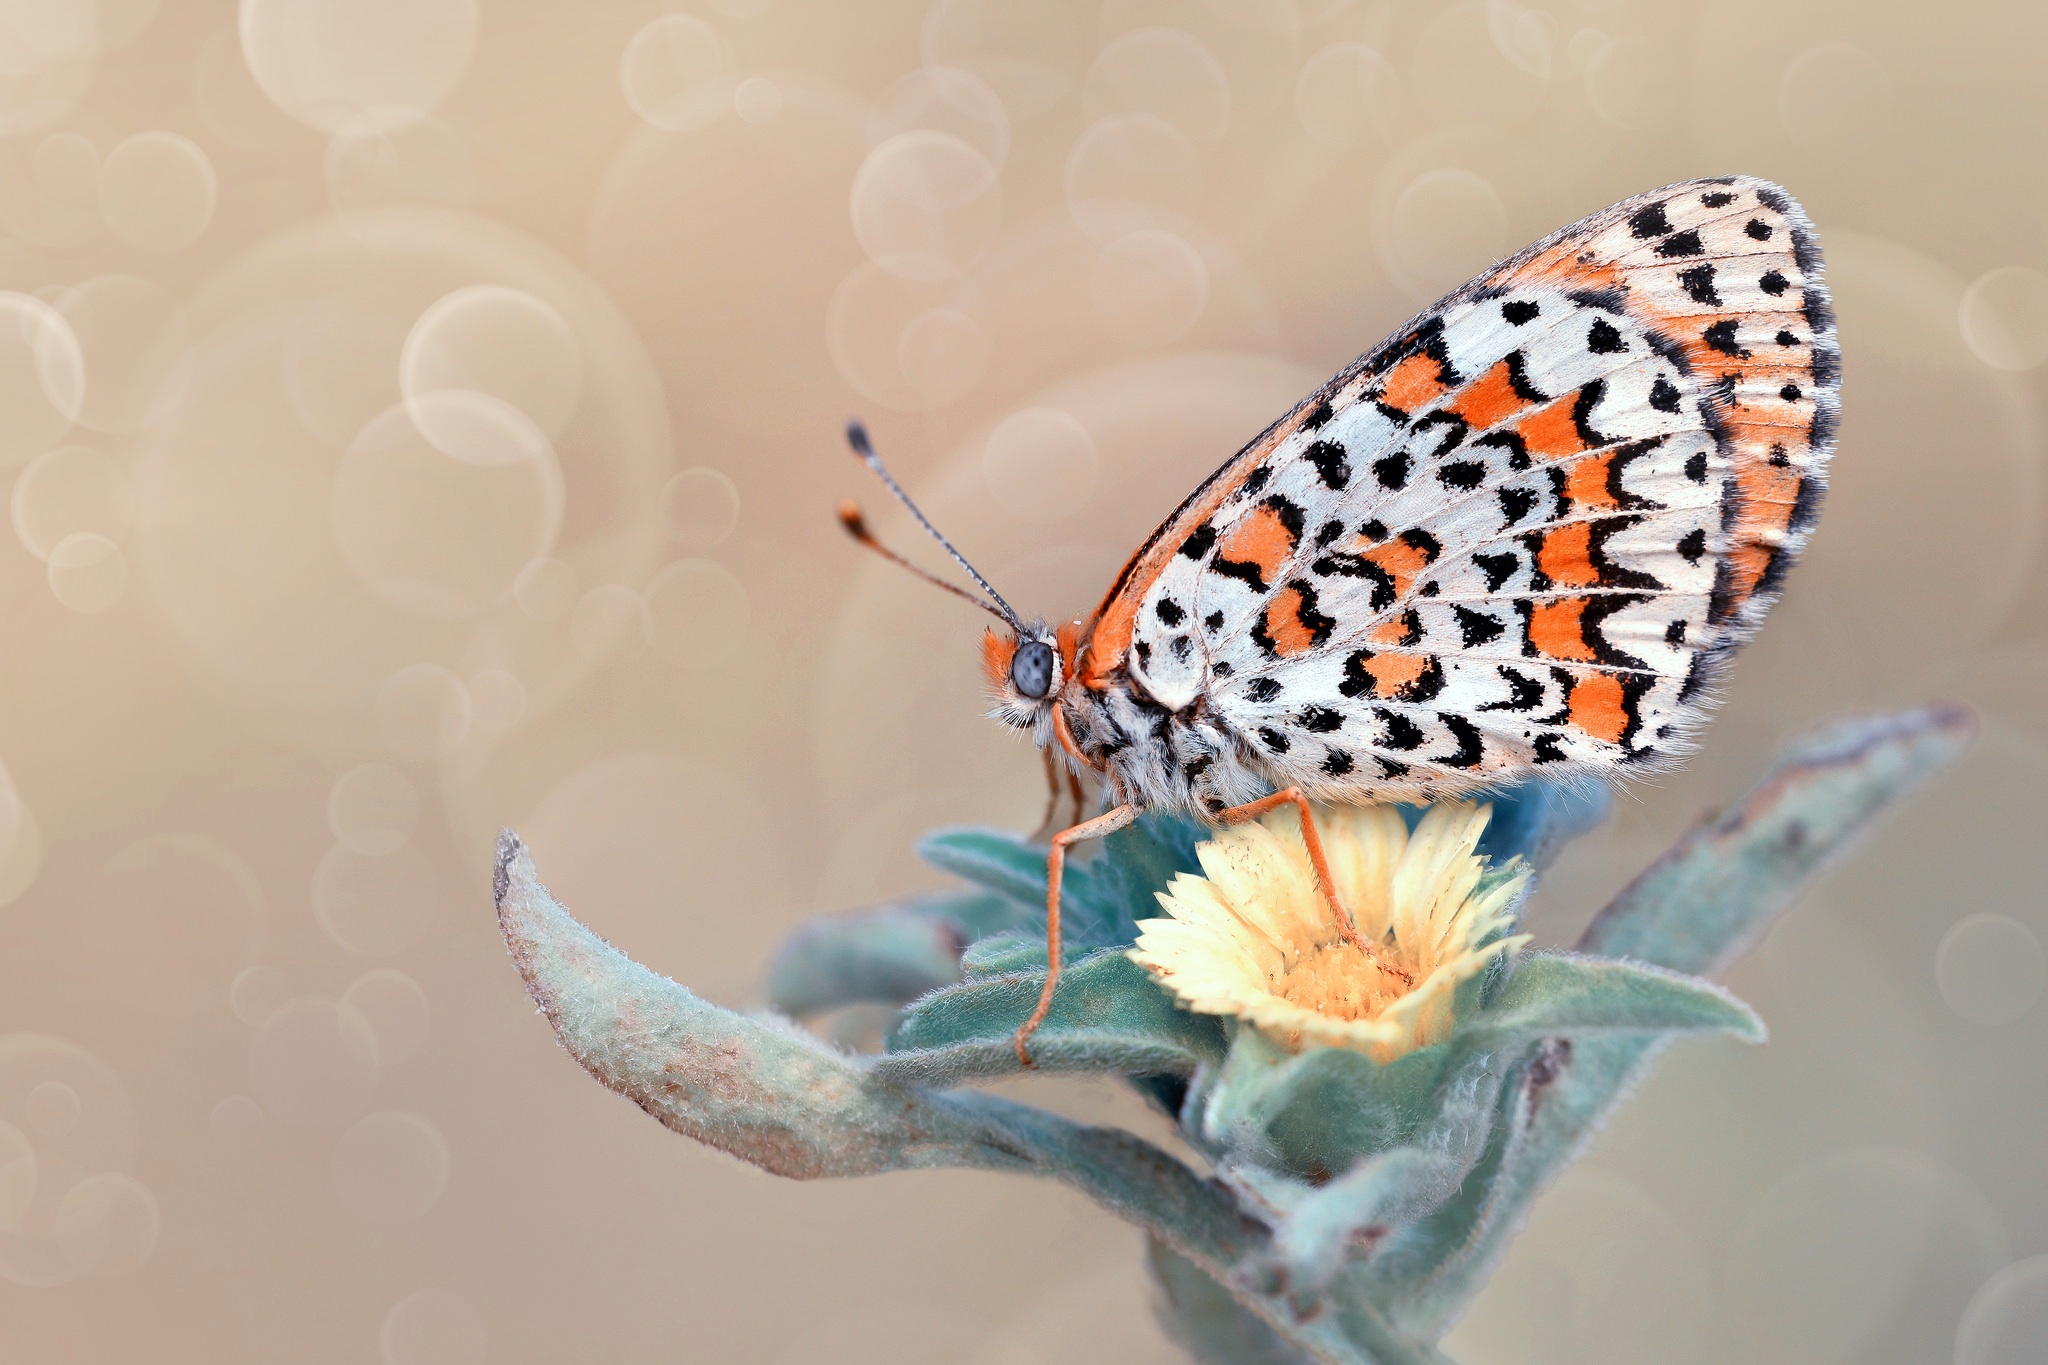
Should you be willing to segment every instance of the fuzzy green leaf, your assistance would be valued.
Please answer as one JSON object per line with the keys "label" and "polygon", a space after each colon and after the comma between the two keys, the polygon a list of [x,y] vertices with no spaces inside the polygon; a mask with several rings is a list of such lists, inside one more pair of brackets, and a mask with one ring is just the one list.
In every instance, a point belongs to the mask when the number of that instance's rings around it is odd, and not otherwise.
{"label": "fuzzy green leaf", "polygon": [[[1109,1071],[1130,1074],[1189,1075],[1204,1061],[1220,1060],[1223,1049],[1221,1025],[1212,1017],[1181,1011],[1151,975],[1118,950],[1103,950],[1075,962],[1063,972],[1050,1014],[1029,1044],[1034,1068],[1043,1071]],[[1043,970],[971,976],[960,984],[936,991],[906,1008],[891,1031],[886,1055],[875,1062],[876,1074],[923,1085],[950,1086],[971,1079],[1021,1071],[1013,1036],[1035,1008],[1045,980]]]}
{"label": "fuzzy green leaf", "polygon": [[1317,1187],[1251,1168],[1231,1172],[1262,1202],[1282,1211],[1271,1247],[1239,1269],[1238,1278],[1268,1292],[1283,1293],[1306,1309],[1351,1262],[1368,1258],[1387,1237],[1438,1207],[1456,1191],[1470,1164],[1454,1152],[1403,1146],[1363,1159],[1339,1177]]}
{"label": "fuzzy green leaf", "polygon": [[768,998],[778,1010],[799,1017],[858,1003],[899,1005],[960,978],[959,957],[964,937],[954,910],[975,918],[995,898],[979,891],[926,897],[806,922],[784,940],[766,970]]}
{"label": "fuzzy green leaf", "polygon": [[1034,971],[1044,973],[1048,960],[1047,944],[1041,935],[1025,933],[1003,933],[986,938],[969,946],[961,955],[960,967],[968,977]]}
{"label": "fuzzy green leaf", "polygon": [[982,828],[958,828],[935,831],[919,842],[916,853],[931,866],[1043,913],[1047,893],[1047,850],[1011,832]]}
{"label": "fuzzy green leaf", "polygon": [[1725,1032],[1755,1043],[1765,1040],[1765,1026],[1752,1009],[1721,987],[1701,979],[1635,962],[1558,953],[1531,953],[1520,958],[1490,1006],[1457,1033],[1456,1043],[1466,1048],[1524,1045],[1545,1037],[1625,1034],[1670,1036]]}

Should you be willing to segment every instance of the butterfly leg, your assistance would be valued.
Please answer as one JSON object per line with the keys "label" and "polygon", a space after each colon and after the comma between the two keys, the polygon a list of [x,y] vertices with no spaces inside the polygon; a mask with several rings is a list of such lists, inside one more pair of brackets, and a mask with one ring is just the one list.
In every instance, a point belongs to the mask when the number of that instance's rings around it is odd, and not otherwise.
{"label": "butterfly leg", "polygon": [[1255,819],[1280,806],[1292,804],[1298,808],[1302,836],[1318,886],[1342,936],[1382,970],[1412,984],[1412,979],[1408,974],[1381,961],[1377,952],[1359,934],[1353,917],[1338,896],[1325,851],[1306,796],[1299,787],[1290,787],[1258,800],[1219,812],[1214,818],[1225,824],[1236,824]]}
{"label": "butterfly leg", "polygon": [[[1047,841],[1054,831],[1061,793],[1061,787],[1053,751],[1049,747],[1040,750],[1044,763],[1048,789],[1048,805],[1040,824],[1031,837],[1033,843]],[[1080,818],[1078,802],[1076,808],[1076,819]]]}
{"label": "butterfly leg", "polygon": [[1048,972],[1040,997],[1032,1014],[1016,1033],[1013,1043],[1020,1063],[1027,1068],[1033,1066],[1028,1050],[1029,1039],[1047,1017],[1061,971],[1061,890],[1067,846],[1080,841],[1105,836],[1129,825],[1139,814],[1137,806],[1125,803],[1094,818],[1064,830],[1053,836],[1048,856],[1047,928]]}

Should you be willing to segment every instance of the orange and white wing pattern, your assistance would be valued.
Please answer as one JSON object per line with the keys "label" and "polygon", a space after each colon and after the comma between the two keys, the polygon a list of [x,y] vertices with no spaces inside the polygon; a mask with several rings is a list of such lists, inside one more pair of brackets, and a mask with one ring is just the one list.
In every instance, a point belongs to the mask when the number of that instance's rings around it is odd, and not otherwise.
{"label": "orange and white wing pattern", "polygon": [[1663,761],[1685,746],[1717,664],[1759,623],[1813,526],[1838,413],[1839,353],[1816,240],[1802,209],[1774,184],[1733,177],[1676,185],[1625,201],[1562,230],[1443,300],[1324,386],[1201,487],[1138,555],[1098,615],[1086,668],[1097,676],[1121,664],[1150,698],[1174,713],[1204,698],[1206,709],[1249,743],[1269,778],[1324,799],[1445,794],[1534,769],[1592,774]]}

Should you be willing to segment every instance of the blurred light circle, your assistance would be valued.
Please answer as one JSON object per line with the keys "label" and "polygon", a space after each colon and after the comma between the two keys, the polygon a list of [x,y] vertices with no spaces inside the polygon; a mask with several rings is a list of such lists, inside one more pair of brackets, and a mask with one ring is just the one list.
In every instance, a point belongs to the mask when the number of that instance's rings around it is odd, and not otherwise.
{"label": "blurred light circle", "polygon": [[358,977],[343,994],[341,1006],[344,1012],[352,1011],[374,1034],[383,1066],[396,1066],[416,1055],[428,1036],[431,1014],[426,996],[414,977],[394,968],[376,968]]}
{"label": "blurred light circle", "polygon": [[1090,46],[1087,22],[1067,5],[1038,0],[937,0],[925,13],[921,51],[927,65],[951,65],[969,70],[996,91],[1015,121],[1050,110],[1074,88]]}
{"label": "blurred light circle", "polygon": [[1086,427],[1069,412],[1049,407],[1029,407],[1008,415],[991,432],[984,447],[983,470],[990,489],[1005,508],[1031,521],[1051,521],[1071,516],[1087,504],[1097,479],[1099,457],[1095,440]]}
{"label": "blurred light circle", "polygon": [[376,106],[354,114],[332,134],[324,154],[323,168],[331,206],[349,235],[375,249],[390,246],[394,251],[417,245],[418,223],[395,231],[377,211],[392,205],[421,204],[457,208],[471,206],[477,194],[475,161],[461,135],[444,120],[408,107]]}
{"label": "blurred light circle", "polygon": [[71,426],[81,412],[86,384],[82,347],[69,323],[49,304],[28,295],[0,291],[0,462],[11,462],[46,451]]}
{"label": "blurred light circle", "polygon": [[0,1233],[13,1233],[20,1229],[36,1197],[39,1175],[38,1163],[33,1145],[28,1137],[12,1124],[0,1122]]}
{"label": "blurred light circle", "polygon": [[2027,926],[1996,912],[1977,912],[1958,921],[1945,934],[1936,953],[1936,978],[1943,999],[1958,1016],[1976,1023],[1990,1026],[2010,1023],[2026,1015],[2039,1000],[2048,981],[2048,959],[2038,938]]}
{"label": "blurred light circle", "polygon": [[30,157],[30,168],[38,187],[53,200],[68,207],[97,209],[101,159],[95,146],[87,137],[75,132],[59,132],[46,137],[36,145]]}
{"label": "blurred light circle", "polygon": [[250,1096],[237,1094],[225,1097],[215,1104],[209,1114],[208,1128],[211,1139],[220,1146],[238,1154],[247,1154],[260,1146],[265,1134],[266,1120],[262,1107]]}
{"label": "blurred light circle", "polygon": [[228,994],[230,1008],[239,1020],[250,1027],[259,1027],[294,997],[290,979],[280,968],[265,964],[257,964],[242,969],[231,981]]}
{"label": "blurred light circle", "polygon": [[1954,1365],[2036,1365],[2048,1356],[2048,1255],[2031,1257],[2004,1267],[1983,1284],[1967,1305],[1955,1334]]}
{"label": "blurred light circle", "polygon": [[258,877],[234,851],[206,837],[187,833],[166,833],[140,838],[111,857],[92,881],[86,903],[101,937],[95,964],[99,987],[145,1013],[174,1017],[195,1017],[218,1009],[240,972],[260,958],[267,931],[267,903]]}
{"label": "blurred light circle", "polygon": [[189,382],[193,360],[190,327],[179,299],[157,283],[132,276],[108,275],[88,280],[67,291],[58,306],[79,341],[86,383],[78,424],[103,432],[134,432],[164,416],[179,400]]}
{"label": "blurred light circle", "polygon": [[50,588],[59,603],[72,611],[89,614],[105,611],[117,604],[125,590],[129,575],[128,559],[120,546],[104,536],[90,532],[77,532],[63,538],[51,551],[47,563],[47,576]]}
{"label": "blurred light circle", "polygon": [[1398,72],[1378,49],[1359,42],[1340,42],[1324,47],[1304,64],[1296,80],[1295,103],[1298,119],[1313,140],[1330,148],[1349,149],[1392,140],[1399,121],[1401,84]]}
{"label": "blurred light circle", "polygon": [[928,130],[952,135],[968,143],[993,166],[1002,166],[1010,144],[1010,119],[999,96],[984,80],[964,68],[928,65],[898,78],[882,91],[867,119],[869,145],[877,145],[902,132]]}
{"label": "blurred light circle", "polygon": [[[342,557],[361,583],[381,600],[413,615],[450,618],[473,616],[508,596],[521,568],[552,546],[561,525],[564,491],[560,466],[539,430],[515,409],[481,394],[447,390],[387,411],[369,424],[345,452],[334,477],[330,521]],[[430,443],[412,414],[425,412],[440,438],[464,451],[460,459]]]}
{"label": "blurred light circle", "polygon": [[382,1365],[484,1365],[489,1340],[483,1317],[467,1300],[449,1291],[431,1288],[414,1293],[396,1303],[385,1316],[378,1336]]}
{"label": "blurred light circle", "polygon": [[97,1173],[78,1181],[67,1191],[58,1210],[55,1227],[58,1250],[78,1272],[123,1273],[140,1267],[154,1251],[162,1222],[155,1195],[135,1177],[120,1173]]}
{"label": "blurred light circle", "polygon": [[1177,340],[1196,323],[1207,303],[1210,277],[1202,254],[1183,238],[1157,229],[1142,229],[1112,241],[1100,254],[1090,278],[1090,300],[1096,320],[1122,342],[1134,346],[1158,346]]}
{"label": "blurred light circle", "polygon": [[1152,114],[1124,113],[1100,118],[1082,133],[1069,153],[1064,179],[1068,208],[1083,231],[1103,242],[1144,227],[1180,228],[1197,213],[1204,193],[1201,163],[1188,139],[1172,125]]}
{"label": "blurred light circle", "polygon": [[556,621],[568,618],[580,595],[578,576],[573,566],[559,559],[542,556],[526,563],[514,578],[513,593],[515,604],[522,613],[536,621]]}
{"label": "blurred light circle", "polygon": [[[574,415],[583,384],[581,352],[575,336],[558,311],[529,292],[498,285],[478,285],[448,293],[423,311],[408,334],[400,361],[401,389],[410,404],[439,390],[467,390],[483,393],[523,412],[548,438],[560,437]],[[427,437],[446,452],[464,459],[466,444],[453,433],[445,437],[438,431],[439,415],[415,406],[414,417]]]}
{"label": "blurred light circle", "polygon": [[466,465],[495,466],[553,459],[553,446],[543,431],[523,409],[492,394],[461,388],[450,388],[408,395],[404,408],[414,427],[436,450]]}
{"label": "blurred light circle", "polygon": [[126,244],[141,250],[157,252],[177,251],[198,239],[213,218],[218,192],[217,176],[209,158],[197,144],[177,133],[154,131],[131,136],[111,149],[101,165],[98,184],[100,212],[109,229]]}
{"label": "blurred light circle", "polygon": [[785,103],[785,97],[780,86],[768,78],[754,75],[740,81],[734,89],[733,106],[736,113],[743,121],[757,125],[769,123],[779,115]]}
{"label": "blurred light circle", "polygon": [[1669,75],[1671,61],[1659,44],[1643,36],[1628,36],[1609,44],[1589,60],[1584,78],[1587,98],[1595,112],[1606,122],[1621,129],[1647,129],[1668,121],[1678,104],[1671,98]]}
{"label": "blurred light circle", "polygon": [[312,900],[316,920],[330,939],[343,949],[363,957],[389,956],[414,944],[428,927],[436,911],[437,889],[433,867],[415,845],[406,845],[384,856],[366,856],[337,843],[317,863],[312,882]]}
{"label": "blurred light circle", "polygon": [[272,1015],[256,1032],[250,1051],[251,1088],[268,1116],[291,1127],[336,1130],[356,1116],[374,1091],[380,1068],[376,1040],[367,1023],[352,1011],[345,1016],[336,1001],[309,997],[293,1001]]}
{"label": "blurred light circle", "polygon": [[239,29],[244,57],[258,85],[285,113],[326,133],[333,133],[360,111],[381,105],[431,111],[454,89],[468,69],[476,43],[478,20],[477,0],[241,0]]}
{"label": "blurred light circle", "polygon": [[649,22],[630,39],[621,58],[620,79],[625,98],[635,113],[654,127],[670,131],[684,131],[704,126],[723,113],[728,101],[728,84],[722,77],[723,60],[717,36],[710,26],[692,16],[671,14]]}
{"label": "blurred light circle", "polygon": [[25,548],[39,559],[48,560],[60,541],[77,532],[91,532],[115,541],[126,535],[135,513],[134,490],[125,470],[111,458],[89,447],[71,446],[51,450],[33,460],[16,480],[11,499],[13,525]]}
{"label": "blurred light circle", "polygon": [[644,593],[652,649],[663,660],[690,669],[705,669],[727,663],[743,652],[747,636],[749,603],[744,586],[729,570],[709,560],[694,559],[668,564],[654,576]]}
{"label": "blurred light circle", "polygon": [[41,1138],[61,1138],[72,1132],[77,1126],[81,1111],[81,1099],[72,1086],[61,1080],[47,1080],[32,1087],[24,1098],[23,1113],[30,1131]]}
{"label": "blurred light circle", "polygon": [[1193,34],[1177,28],[1153,27],[1128,31],[1102,46],[1087,77],[1085,92],[1091,104],[1103,111],[1128,111],[1157,115],[1195,143],[1213,143],[1227,131],[1231,110],[1228,74],[1212,49]]}
{"label": "blurred light circle", "polygon": [[410,839],[420,814],[420,796],[412,780],[396,768],[383,762],[357,766],[337,779],[330,791],[327,808],[328,824],[341,845],[356,853],[374,857],[395,851]]}
{"label": "blurred light circle", "polygon": [[[923,388],[904,372],[904,363],[929,364],[927,348],[931,333],[940,325],[926,318],[932,311],[947,310],[944,292],[932,286],[913,284],[889,273],[870,260],[857,265],[836,287],[826,313],[826,341],[834,366],[842,377],[868,401],[901,411],[920,411],[929,405]],[[923,319],[926,336],[906,346],[906,334]],[[925,379],[943,377],[954,368],[955,362],[947,361]]]}
{"label": "blurred light circle", "polygon": [[370,1114],[349,1127],[337,1141],[330,1167],[333,1190],[342,1207],[359,1219],[376,1225],[395,1226],[415,1220],[431,1209],[445,1191],[451,1160],[445,1139],[433,1123],[417,1113],[391,1110]]}
{"label": "blurred light circle", "polygon": [[705,551],[723,542],[736,526],[740,511],[737,485],[720,470],[700,466],[677,471],[664,485],[660,500],[661,525],[669,538],[689,550]]}
{"label": "blurred light circle", "polygon": [[336,448],[347,448],[371,421],[401,400],[397,375],[407,324],[380,296],[339,292],[317,301],[294,321],[283,348],[283,379],[292,414],[307,431]]}
{"label": "blurred light circle", "polygon": [[1995,269],[1977,278],[1963,294],[1959,322],[1966,343],[1977,358],[1994,368],[2017,372],[2031,369],[2048,359],[2048,276],[2027,267],[2011,266]]}
{"label": "blurred light circle", "polygon": [[1818,156],[1842,156],[1877,146],[1889,130],[1895,99],[1893,77],[1878,58],[1865,49],[1846,42],[1826,41],[1807,47],[1791,60],[1780,79],[1778,104],[1781,121],[1794,142],[1804,150]]}
{"label": "blurred light circle", "polygon": [[985,331],[971,318],[955,309],[929,309],[910,320],[900,335],[897,348],[897,366],[918,397],[921,406],[935,406],[956,401],[971,392],[986,371],[990,347]]}
{"label": "blurred light circle", "polygon": [[237,29],[232,23],[216,31],[202,46],[193,74],[193,94],[200,117],[209,132],[228,145],[242,151],[269,151],[297,132],[293,125],[259,88],[242,56]]}
{"label": "blurred light circle", "polygon": [[386,744],[401,757],[414,762],[434,762],[453,753],[467,736],[472,718],[471,702],[466,688],[452,672],[436,664],[415,664],[395,671],[380,688],[374,705],[377,727]]}
{"label": "blurred light circle", "polygon": [[1497,50],[1514,65],[1532,76],[1548,79],[1554,72],[1554,53],[1556,46],[1556,20],[1545,11],[1526,7],[1511,0],[1487,0],[1486,8],[1489,31]]}
{"label": "blurred light circle", "polygon": [[854,233],[868,256],[889,273],[908,280],[932,282],[952,277],[986,250],[1001,228],[1003,207],[1000,184],[993,165],[971,145],[954,135],[928,130],[917,130],[896,135],[871,150],[853,180],[850,204]]}
{"label": "blurred light circle", "polygon": [[1404,187],[1392,207],[1381,251],[1393,273],[1418,296],[1432,299],[1500,259],[1512,248],[1505,207],[1493,187],[1478,175],[1462,169],[1441,168],[1423,173]]}
{"label": "blurred light circle", "polygon": [[473,723],[478,730],[495,733],[507,730],[519,720],[525,711],[527,699],[524,685],[516,675],[504,669],[488,669],[473,675],[466,683],[472,705]]}
{"label": "blurred light circle", "polygon": [[650,612],[641,595],[625,585],[605,584],[591,588],[579,597],[570,615],[571,639],[577,653],[591,662],[612,665],[624,663],[636,658],[648,645],[651,632]]}

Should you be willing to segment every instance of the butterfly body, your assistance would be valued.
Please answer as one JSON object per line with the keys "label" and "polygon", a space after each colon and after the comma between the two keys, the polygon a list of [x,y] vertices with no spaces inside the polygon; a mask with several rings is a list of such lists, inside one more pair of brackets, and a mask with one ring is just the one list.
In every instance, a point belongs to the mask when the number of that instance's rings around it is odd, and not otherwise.
{"label": "butterfly body", "polygon": [[1006,694],[1001,639],[991,647],[999,714],[1055,745],[1054,706],[1072,739],[1071,760],[1103,773],[1113,799],[1213,816],[1282,787],[1328,802],[1437,798],[1528,774],[1612,776],[1661,768],[1683,753],[1703,717],[1714,672],[1759,621],[1812,525],[1838,409],[1834,328],[1810,226],[1794,202],[1769,183],[1741,178],[1677,185],[1619,204],[1539,243],[1440,302],[1311,395],[1208,479],[1138,552],[1094,615],[1059,639],[1061,685],[1041,701]]}

